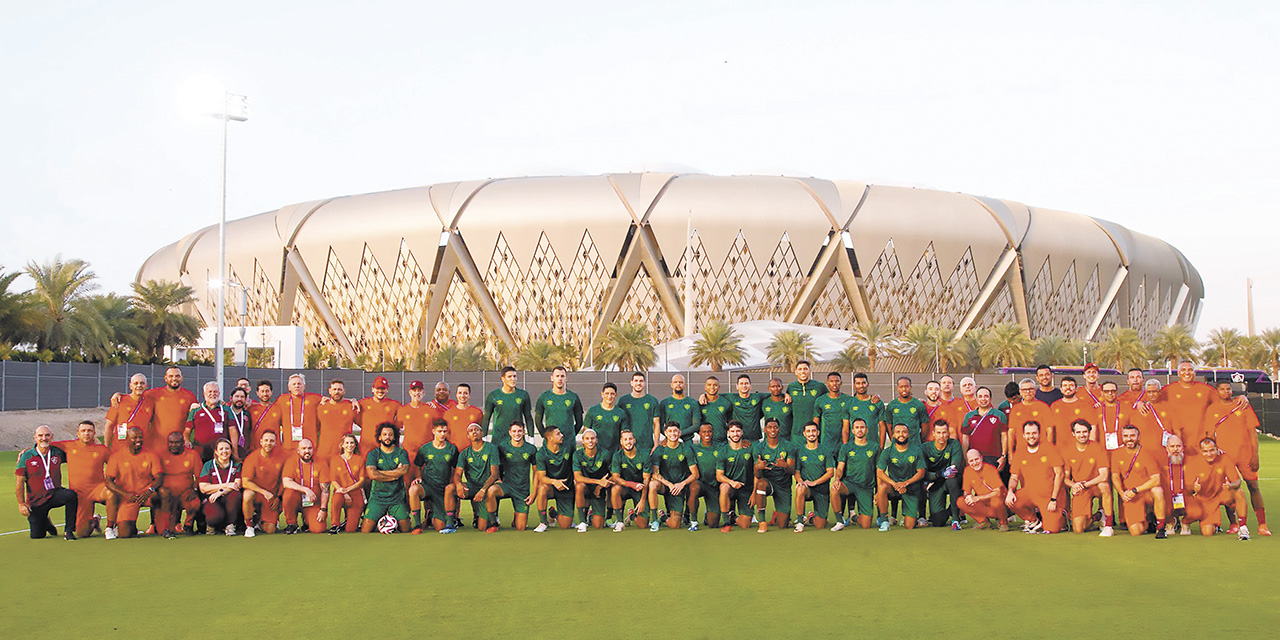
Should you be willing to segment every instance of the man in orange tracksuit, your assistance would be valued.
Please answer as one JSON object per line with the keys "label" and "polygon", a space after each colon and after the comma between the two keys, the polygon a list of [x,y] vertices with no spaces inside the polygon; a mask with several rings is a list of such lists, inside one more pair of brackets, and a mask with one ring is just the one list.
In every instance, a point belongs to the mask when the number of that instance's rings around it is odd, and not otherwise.
{"label": "man in orange tracksuit", "polygon": [[1090,441],[1091,425],[1081,418],[1070,425],[1072,439],[1060,448],[1065,464],[1066,485],[1069,490],[1073,532],[1083,533],[1089,525],[1093,511],[1093,499],[1098,498],[1104,511],[1104,521],[1100,536],[1109,538],[1113,533],[1114,515],[1110,481],[1108,472],[1110,463],[1108,453],[1100,443]]}
{"label": "man in orange tracksuit", "polygon": [[[1250,501],[1257,518],[1257,534],[1263,536],[1272,535],[1266,524],[1265,508],[1258,481],[1259,462],[1258,449],[1258,430],[1260,422],[1254,409],[1247,404],[1241,404],[1233,398],[1231,383],[1222,381],[1216,385],[1219,400],[1213,403],[1206,413],[1204,424],[1206,435],[1214,439],[1218,445],[1236,464],[1244,484],[1248,487]],[[1237,504],[1238,516],[1246,522],[1248,505],[1242,501]]]}
{"label": "man in orange tracksuit", "polygon": [[1004,503],[1005,488],[995,466],[985,463],[980,452],[971,448],[966,454],[967,468],[964,472],[962,489],[964,498],[959,502],[959,508],[968,516],[976,520],[975,529],[986,528],[988,519],[997,519],[1000,531],[1007,531],[1008,527],[1007,521],[1008,513]]}
{"label": "man in orange tracksuit", "polygon": [[[1066,507],[1066,495],[1063,489],[1064,463],[1059,450],[1055,446],[1040,441],[1040,425],[1034,421],[1025,423],[1023,437],[1026,446],[1013,454],[1011,459],[1009,489],[1005,504],[1025,521],[1024,533],[1056,533],[1062,530],[1064,522],[1063,512]],[[1036,518],[1034,509],[1039,509],[1040,517]]]}
{"label": "man in orange tracksuit", "polygon": [[[1242,505],[1241,478],[1236,462],[1227,454],[1219,453],[1219,443],[1207,437],[1199,443],[1200,456],[1188,457],[1185,468],[1185,485],[1186,523],[1199,522],[1202,535],[1209,536],[1214,534],[1221,522],[1221,511],[1224,506]],[[1243,515],[1238,515],[1238,535],[1240,540],[1249,540],[1249,533]]]}
{"label": "man in orange tracksuit", "polygon": [[[1131,424],[1122,428],[1123,447],[1111,452],[1110,467],[1112,482],[1120,497],[1122,509],[1131,536],[1141,535],[1146,527],[1147,507],[1153,508],[1157,522],[1156,539],[1166,539],[1165,525],[1166,499],[1161,483],[1161,465],[1149,450],[1140,444],[1139,429]],[[1160,449],[1153,445],[1155,451]]]}
{"label": "man in orange tracksuit", "polygon": [[68,473],[68,488],[78,495],[77,517],[75,523],[68,526],[80,537],[85,537],[91,534],[95,526],[94,513],[96,503],[106,504],[111,494],[105,485],[104,468],[111,454],[109,448],[96,442],[96,428],[92,421],[83,421],[77,426],[77,440],[52,443],[64,451]]}

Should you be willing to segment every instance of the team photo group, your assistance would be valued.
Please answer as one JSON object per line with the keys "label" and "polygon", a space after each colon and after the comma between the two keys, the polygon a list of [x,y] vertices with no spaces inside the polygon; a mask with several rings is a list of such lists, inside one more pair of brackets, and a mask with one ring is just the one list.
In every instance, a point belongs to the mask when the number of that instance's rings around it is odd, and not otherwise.
{"label": "team photo group", "polygon": [[1123,383],[1101,381],[1097,366],[1087,365],[1080,379],[1056,375],[1048,365],[994,393],[970,378],[929,380],[919,398],[912,377],[898,377],[889,400],[870,393],[867,375],[816,374],[801,360],[790,382],[772,377],[759,392],[748,374],[733,375],[732,387],[709,375],[698,390],[689,389],[684,375],[670,375],[668,398],[651,395],[645,373],[633,373],[627,390],[608,382],[587,401],[568,387],[565,368],[550,373],[551,388],[535,398],[516,385],[520,374],[511,367],[501,370],[501,386],[483,394],[466,384],[436,383],[430,393],[420,380],[409,383],[406,403],[390,397],[388,379],[376,377],[367,398],[348,397],[343,381],[332,379],[322,394],[308,391],[304,374],[294,374],[279,394],[270,381],[239,380],[226,396],[215,381],[201,386],[202,398],[183,388],[182,370],[170,367],[161,386],[149,388],[145,375],[133,375],[101,421],[81,421],[74,440],[54,442],[52,429],[42,425],[16,463],[16,501],[34,539],[59,535],[50,513],[65,508],[64,539],[212,534],[251,537],[275,533],[436,532],[563,529],[738,530],[878,529],[938,527],[1008,531],[1012,519],[1027,533],[1154,534],[1155,539],[1223,531],[1248,541],[1251,510],[1257,535],[1270,537],[1258,481],[1258,417],[1227,381],[1214,386],[1197,381],[1193,363],[1179,363],[1176,379],[1164,386],[1134,368]]}

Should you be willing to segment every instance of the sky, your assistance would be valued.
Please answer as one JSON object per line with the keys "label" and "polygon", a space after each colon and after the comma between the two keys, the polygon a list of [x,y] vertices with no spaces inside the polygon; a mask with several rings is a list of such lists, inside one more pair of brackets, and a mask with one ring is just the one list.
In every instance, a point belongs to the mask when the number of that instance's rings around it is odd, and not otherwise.
{"label": "sky", "polygon": [[1176,245],[1200,271],[1207,289],[1197,336],[1226,325],[1246,330],[1245,279],[1252,276],[1257,330],[1280,326],[1280,278],[1273,278],[1280,182],[1280,85],[1274,78],[1280,47],[1280,3],[1270,2],[647,2],[641,3],[411,2],[72,2],[7,3],[0,29],[0,110],[2,115],[0,268],[7,272],[60,255],[89,261],[104,292],[124,292],[149,254],[218,219],[221,124],[183,102],[182,93],[198,79],[216,78],[229,91],[250,97],[250,119],[229,124],[227,218],[235,219],[314,199],[489,177],[687,169],[715,175],[780,174],[922,187],[990,196],[1108,219]]}

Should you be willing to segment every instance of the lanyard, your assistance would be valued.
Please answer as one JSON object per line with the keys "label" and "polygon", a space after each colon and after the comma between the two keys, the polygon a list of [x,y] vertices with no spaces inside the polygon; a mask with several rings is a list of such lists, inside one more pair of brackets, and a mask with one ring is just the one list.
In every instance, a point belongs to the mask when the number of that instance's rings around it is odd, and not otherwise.
{"label": "lanyard", "polygon": [[939,404],[931,408],[926,404],[927,416],[928,420],[932,423],[932,418],[936,411],[941,408],[942,404],[940,401]]}
{"label": "lanyard", "polygon": [[1109,431],[1106,427],[1106,415],[1107,405],[1103,402],[1101,409],[1101,421],[1104,434],[1112,431],[1119,433],[1120,428],[1119,423],[1119,407],[1117,404],[1117,408],[1113,428]]}
{"label": "lanyard", "polygon": [[1122,479],[1126,480],[1132,472],[1140,453],[1141,445],[1135,448],[1135,453],[1129,464],[1128,468],[1122,477]]}
{"label": "lanyard", "polygon": [[298,418],[295,424],[293,417],[294,396],[291,393],[289,397],[290,401],[290,405],[289,420],[291,428],[301,427],[302,425],[305,409],[305,398],[303,399],[302,406],[298,413]]}
{"label": "lanyard", "polygon": [[966,414],[968,411],[972,411],[975,407],[970,405],[968,400],[961,397],[963,398],[961,398],[964,403],[966,407]]}
{"label": "lanyard", "polygon": [[342,458],[342,460],[350,478],[353,483],[356,481],[355,475],[352,471],[348,461],[346,458]]}
{"label": "lanyard", "polygon": [[218,484],[225,484],[230,482],[234,472],[234,464],[229,461],[226,468],[227,472],[226,478],[224,479],[219,472],[219,467],[216,461],[214,461],[213,470],[214,477],[218,482]]}
{"label": "lanyard", "polygon": [[272,404],[260,404],[263,408],[262,414],[258,417],[257,421],[253,425],[255,434],[258,432],[258,428],[269,413],[271,408]]}
{"label": "lanyard", "polygon": [[135,402],[135,406],[129,417],[125,422],[127,426],[131,424],[134,418],[140,409],[143,403],[144,398],[138,398]]}
{"label": "lanyard", "polygon": [[51,459],[52,449],[51,447],[45,454],[41,454],[37,447],[36,452],[41,459],[45,469],[45,478],[52,479]]}
{"label": "lanyard", "polygon": [[215,425],[221,425],[225,420],[225,411],[219,403],[219,412],[221,420],[215,420],[211,413],[205,405],[202,405],[201,409],[207,417],[209,421]]}
{"label": "lanyard", "polygon": [[1145,397],[1146,392],[1145,388],[1141,393],[1137,399],[1133,404],[1133,408],[1137,408],[1138,404],[1140,404]]}
{"label": "lanyard", "polygon": [[[308,471],[305,477],[306,478],[304,486],[313,489],[316,487],[313,486],[315,478],[314,473],[314,458],[308,465]],[[302,476],[303,472],[302,466],[303,462],[299,457],[298,464],[299,475]]]}
{"label": "lanyard", "polygon": [[1215,426],[1216,427],[1220,425],[1232,415],[1242,407],[1239,405],[1235,405],[1231,410],[1216,421]]}
{"label": "lanyard", "polygon": [[[1174,495],[1182,494],[1184,490],[1184,485],[1185,481],[1184,474],[1184,464],[1175,464],[1170,460],[1169,469],[1169,473],[1171,489],[1171,493]],[[1175,466],[1177,469],[1177,473],[1175,477],[1174,473]],[[1176,477],[1176,485],[1175,487],[1174,483]]]}
{"label": "lanyard", "polygon": [[231,414],[232,418],[235,420],[237,429],[241,436],[242,440],[244,436],[243,429],[243,412],[238,412],[232,409]]}
{"label": "lanyard", "polygon": [[1095,405],[1100,403],[1096,395],[1095,396],[1091,390],[1086,386],[1084,389],[1093,401]]}

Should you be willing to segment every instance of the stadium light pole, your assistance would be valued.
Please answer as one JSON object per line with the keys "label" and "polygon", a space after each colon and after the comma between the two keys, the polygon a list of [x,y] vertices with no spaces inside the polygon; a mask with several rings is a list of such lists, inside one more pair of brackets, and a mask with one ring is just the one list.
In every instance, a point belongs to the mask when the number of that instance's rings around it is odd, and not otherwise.
{"label": "stadium light pole", "polygon": [[215,287],[217,291],[216,305],[215,364],[215,380],[221,390],[223,383],[225,362],[223,353],[225,321],[224,317],[226,270],[226,203],[228,123],[232,121],[243,122],[248,119],[247,96],[230,93],[224,90],[221,111],[212,115],[220,119],[222,124],[220,197],[219,244],[219,276]]}

